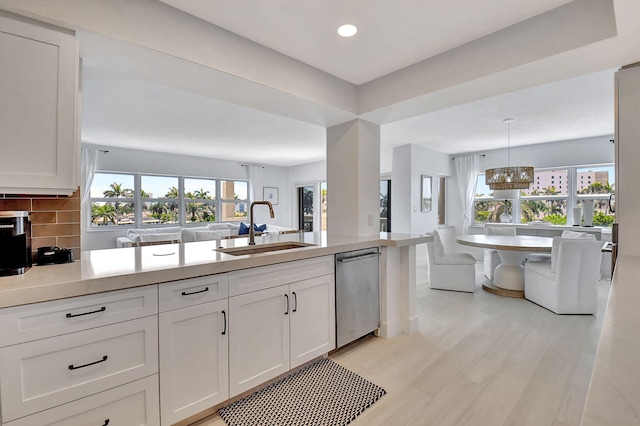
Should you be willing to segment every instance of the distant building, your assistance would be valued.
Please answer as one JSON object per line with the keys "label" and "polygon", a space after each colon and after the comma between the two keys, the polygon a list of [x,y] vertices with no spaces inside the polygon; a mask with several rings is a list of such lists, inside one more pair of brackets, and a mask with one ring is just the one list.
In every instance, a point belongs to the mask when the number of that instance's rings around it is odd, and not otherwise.
{"label": "distant building", "polygon": [[[559,195],[568,195],[569,184],[568,174],[567,170],[560,169],[550,170],[536,171],[534,175],[534,181],[529,189],[522,191],[528,195],[537,190],[539,194],[543,194],[547,188],[554,187]],[[576,191],[580,192],[584,189],[589,187],[591,184],[599,182],[603,185],[607,185],[609,178],[608,171],[588,171],[577,173],[577,186]]]}

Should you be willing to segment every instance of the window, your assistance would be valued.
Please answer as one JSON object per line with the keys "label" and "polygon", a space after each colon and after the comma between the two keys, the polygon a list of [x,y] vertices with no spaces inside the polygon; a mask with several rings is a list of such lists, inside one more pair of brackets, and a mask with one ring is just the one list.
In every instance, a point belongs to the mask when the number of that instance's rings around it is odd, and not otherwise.
{"label": "window", "polygon": [[305,183],[297,186],[298,204],[298,226],[300,230],[309,231],[319,230],[326,231],[327,225],[327,196],[328,192],[326,180],[313,183]]}
{"label": "window", "polygon": [[249,182],[238,180],[219,180],[211,178],[203,178],[103,172],[96,172],[90,191],[91,220],[89,227],[93,229],[105,229],[111,227],[124,225],[134,227],[213,222],[218,221],[238,221],[247,219],[249,202],[248,195]]}
{"label": "window", "polygon": [[479,174],[477,178],[476,187],[476,192],[474,204],[474,219],[476,223],[500,223],[500,216],[506,213],[510,215],[511,203],[507,202],[504,200],[497,200],[492,197],[493,192],[485,183],[485,174]]}
{"label": "window", "polygon": [[391,232],[391,179],[385,179],[380,181],[380,232]]}
{"label": "window", "polygon": [[221,183],[221,219],[223,222],[232,221],[237,221],[246,220],[248,213],[248,182],[244,181],[228,180],[223,180]]}
{"label": "window", "polygon": [[163,176],[141,175],[141,185],[140,196],[142,208],[142,215],[141,222],[143,225],[156,224],[180,224],[179,212],[180,198],[178,177]]}
{"label": "window", "polygon": [[[612,226],[615,216],[608,209],[610,196],[614,193],[615,185],[615,175],[613,166],[595,166],[597,167],[577,168],[577,174],[581,182],[576,189],[576,206],[581,207],[584,200],[589,199],[594,200],[594,209],[593,226]],[[585,184],[582,179],[585,175],[589,181]]]}
{"label": "window", "polygon": [[314,215],[314,186],[310,185],[311,186],[303,186],[298,188],[298,197],[299,229],[303,230],[307,232],[313,231]]}
{"label": "window", "polygon": [[102,173],[96,173],[90,191],[90,201],[91,217],[90,228],[103,227],[108,227],[134,224],[136,209],[136,205],[134,197],[134,175],[130,174]]}
{"label": "window", "polygon": [[563,225],[567,224],[567,214],[568,190],[560,185],[556,186],[555,181],[556,177],[560,181],[568,181],[569,169],[564,168],[562,169],[542,169],[534,171],[534,175],[539,184],[535,189],[529,189],[520,191],[520,223],[527,223],[537,221],[541,221],[559,225]]}
{"label": "window", "polygon": [[[559,225],[574,224],[568,222],[568,212],[574,207],[580,207],[583,200],[588,199],[594,200],[594,226],[612,226],[615,217],[608,210],[608,203],[610,195],[614,192],[614,169],[613,164],[593,167],[570,167],[554,169],[545,169],[535,170],[534,175],[535,184],[529,189],[520,191],[520,199],[515,201],[497,200],[492,197],[492,191],[484,183],[484,175],[478,175],[474,205],[475,223],[493,223],[501,221],[501,216],[506,212],[520,219],[512,221],[519,223],[525,223],[540,221]],[[565,181],[565,185],[555,185],[556,180],[560,183]]]}
{"label": "window", "polygon": [[216,218],[216,181],[212,179],[207,179],[185,178],[184,183],[185,215],[185,222],[190,223],[211,222],[215,222]]}
{"label": "window", "polygon": [[326,232],[327,228],[327,181],[320,183],[321,207],[321,230]]}

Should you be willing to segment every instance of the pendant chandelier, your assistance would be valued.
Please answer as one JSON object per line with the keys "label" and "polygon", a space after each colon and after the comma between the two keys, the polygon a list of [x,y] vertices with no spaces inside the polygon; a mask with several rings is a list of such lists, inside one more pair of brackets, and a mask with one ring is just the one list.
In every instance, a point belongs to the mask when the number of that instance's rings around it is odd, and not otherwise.
{"label": "pendant chandelier", "polygon": [[507,166],[498,168],[487,169],[485,172],[485,183],[493,190],[505,190],[528,189],[533,180],[534,168],[530,166],[510,166],[510,124],[514,119],[509,118],[502,120],[507,126]]}

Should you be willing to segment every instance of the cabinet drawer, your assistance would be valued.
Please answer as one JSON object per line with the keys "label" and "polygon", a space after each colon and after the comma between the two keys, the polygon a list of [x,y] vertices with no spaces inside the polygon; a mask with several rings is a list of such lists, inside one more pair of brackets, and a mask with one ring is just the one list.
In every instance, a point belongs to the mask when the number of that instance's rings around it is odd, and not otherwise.
{"label": "cabinet drawer", "polygon": [[156,315],[139,319],[8,347],[0,349],[0,398],[2,409],[2,420],[6,422],[84,397],[158,372],[158,325]]}
{"label": "cabinet drawer", "polygon": [[273,287],[329,274],[333,274],[334,270],[334,256],[323,256],[314,258],[242,270],[229,273],[229,295],[233,296]]}
{"label": "cabinet drawer", "polygon": [[0,346],[6,346],[78,331],[156,314],[157,310],[157,285],[116,291],[9,308],[0,310]]}
{"label": "cabinet drawer", "polygon": [[214,275],[165,283],[159,285],[159,308],[160,312],[164,312],[203,303],[224,299],[228,297],[228,274]]}
{"label": "cabinet drawer", "polygon": [[38,413],[4,424],[8,426],[82,426],[86,425],[151,426],[159,425],[158,380],[157,374],[130,383]]}

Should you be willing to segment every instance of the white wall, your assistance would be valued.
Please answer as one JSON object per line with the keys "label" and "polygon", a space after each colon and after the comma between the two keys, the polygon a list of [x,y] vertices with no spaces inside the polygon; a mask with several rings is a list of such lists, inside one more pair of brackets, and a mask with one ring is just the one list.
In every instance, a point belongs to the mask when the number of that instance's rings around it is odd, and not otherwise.
{"label": "white wall", "polygon": [[[451,159],[449,155],[434,151],[415,145],[404,145],[394,149],[392,164],[392,207],[391,211],[392,223],[392,231],[396,233],[421,234],[432,231],[437,228],[437,182],[439,176],[451,176],[452,170]],[[421,212],[421,175],[427,175],[432,177],[432,210],[427,212]],[[447,192],[448,210],[452,196],[456,194],[457,188],[451,185],[451,178],[449,177]],[[451,216],[451,210],[446,215]]]}
{"label": "white wall", "polygon": [[[289,220],[293,227],[298,227],[297,206],[297,187],[304,186],[326,181],[326,175],[327,161],[319,161],[296,166],[288,167],[288,177],[286,190],[289,194],[291,201],[291,208],[289,212]],[[316,194],[314,203],[319,205],[320,201],[320,195]],[[320,222],[317,218],[314,224],[314,229],[320,228]]]}
{"label": "white wall", "polygon": [[[596,137],[524,146],[511,148],[510,153],[510,165],[525,165],[539,168],[573,166],[584,166],[608,163],[614,163],[614,146],[610,141],[614,135],[607,135]],[[455,171],[452,167],[452,177],[450,181],[450,188],[455,188],[455,192],[448,198],[455,203],[449,204],[449,224],[456,226],[456,235],[461,234],[462,230],[462,205],[457,192],[457,181],[455,177]],[[506,166],[507,160],[507,148],[503,149],[469,153],[457,154],[451,157],[475,154],[486,154],[480,160],[480,171],[482,172],[488,168]]]}
{"label": "white wall", "polygon": [[[240,162],[198,157],[110,147],[96,147],[108,151],[108,153],[99,153],[97,170],[102,171],[179,175],[193,177],[208,177],[228,179],[247,179],[246,167],[242,167]],[[258,208],[254,209],[256,223],[270,223],[282,226],[292,226],[290,211],[292,210],[291,194],[288,190],[288,168],[272,166],[264,166],[259,186],[256,190],[256,199],[262,200],[262,187],[279,187],[279,202],[274,207],[275,219],[270,219],[267,208]],[[86,250],[115,247],[115,238],[126,235],[126,230],[87,230],[86,222],[89,212],[82,213],[83,220],[81,235],[82,250]]]}

